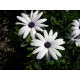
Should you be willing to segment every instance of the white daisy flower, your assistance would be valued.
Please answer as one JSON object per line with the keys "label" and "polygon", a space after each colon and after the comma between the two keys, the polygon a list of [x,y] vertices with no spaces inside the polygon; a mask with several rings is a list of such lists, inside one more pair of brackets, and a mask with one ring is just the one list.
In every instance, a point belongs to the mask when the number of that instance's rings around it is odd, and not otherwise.
{"label": "white daisy flower", "polygon": [[73,20],[73,24],[72,22],[73,27],[70,29],[72,30],[71,35],[73,35],[73,38],[77,38],[75,37],[79,36],[80,32],[80,19],[76,20]]}
{"label": "white daisy flower", "polygon": [[70,28],[69,33],[66,34],[66,38],[71,40],[68,41],[68,43],[74,43],[74,41],[77,47],[79,46],[80,48],[80,42],[79,44],[80,40],[80,19],[76,20],[73,20],[72,26],[73,25],[71,29]]}
{"label": "white daisy flower", "polygon": [[18,35],[20,35],[24,34],[23,37],[23,39],[25,39],[29,33],[30,32],[31,33],[31,37],[34,38],[35,38],[36,30],[41,31],[43,31],[42,27],[46,27],[48,26],[42,23],[48,20],[46,18],[42,19],[39,18],[42,16],[43,12],[38,13],[38,11],[35,11],[34,14],[32,10],[30,16],[26,15],[28,14],[22,13],[21,12],[22,17],[18,16],[16,17],[22,22],[18,22],[15,24],[19,25],[23,25],[23,26],[19,31]]}
{"label": "white daisy flower", "polygon": [[31,45],[34,46],[39,47],[33,51],[33,55],[34,54],[38,53],[37,58],[38,59],[42,59],[46,54],[46,56],[48,59],[49,61],[50,59],[50,53],[54,59],[57,60],[58,60],[58,57],[57,56],[61,57],[62,56],[58,50],[56,49],[65,50],[65,48],[61,46],[61,45],[65,43],[63,40],[64,39],[59,38],[61,39],[56,39],[58,33],[56,31],[53,35],[53,31],[51,29],[48,36],[48,34],[46,30],[44,30],[44,38],[41,34],[37,33],[36,32],[36,36],[40,39],[33,39]]}

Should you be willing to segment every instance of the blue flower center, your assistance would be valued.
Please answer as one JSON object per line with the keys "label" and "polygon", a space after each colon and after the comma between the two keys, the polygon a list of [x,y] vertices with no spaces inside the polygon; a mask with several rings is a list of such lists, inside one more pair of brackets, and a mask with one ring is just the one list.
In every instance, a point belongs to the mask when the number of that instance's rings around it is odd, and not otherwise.
{"label": "blue flower center", "polygon": [[51,43],[49,42],[47,42],[43,45],[47,48],[50,48],[51,47]]}
{"label": "blue flower center", "polygon": [[33,28],[35,26],[34,22],[31,22],[27,25],[31,28]]}

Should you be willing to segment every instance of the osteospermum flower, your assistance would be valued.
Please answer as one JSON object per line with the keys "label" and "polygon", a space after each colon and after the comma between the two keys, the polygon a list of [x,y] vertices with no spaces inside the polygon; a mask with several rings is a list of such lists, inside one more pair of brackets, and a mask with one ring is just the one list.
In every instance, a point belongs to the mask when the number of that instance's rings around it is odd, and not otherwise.
{"label": "osteospermum flower", "polygon": [[73,20],[73,24],[72,22],[73,27],[70,29],[72,30],[71,35],[73,35],[73,38],[77,38],[75,37],[79,36],[80,32],[80,19],[76,20]]}
{"label": "osteospermum flower", "polygon": [[70,28],[69,33],[66,34],[66,38],[71,39],[67,42],[70,43],[74,43],[74,41],[77,47],[79,46],[80,48],[80,42],[79,44],[80,40],[80,19],[76,20],[73,20],[72,26],[73,25],[71,29]]}
{"label": "osteospermum flower", "polygon": [[36,36],[40,39],[36,39],[32,40],[32,41],[31,45],[34,46],[39,47],[33,51],[33,55],[34,54],[38,53],[37,58],[38,59],[42,59],[46,54],[46,56],[49,60],[49,55],[51,54],[54,59],[57,60],[58,60],[58,57],[57,56],[61,57],[62,56],[58,50],[56,49],[65,50],[65,48],[61,46],[61,45],[65,43],[63,40],[64,39],[59,38],[61,39],[56,39],[57,35],[57,33],[56,31],[53,35],[53,31],[51,29],[48,36],[48,34],[46,30],[44,30],[44,38],[41,34],[37,33]]}
{"label": "osteospermum flower", "polygon": [[29,33],[30,32],[31,33],[31,37],[34,38],[35,38],[36,30],[41,31],[43,31],[42,27],[46,27],[48,26],[42,23],[45,22],[47,19],[46,18],[42,19],[39,18],[42,16],[43,12],[38,13],[38,11],[35,11],[34,14],[32,10],[30,16],[26,15],[28,14],[22,13],[21,12],[22,17],[18,16],[16,17],[22,22],[18,22],[15,24],[19,25],[23,25],[23,26],[19,31],[18,35],[22,35],[23,33],[23,39],[25,39]]}

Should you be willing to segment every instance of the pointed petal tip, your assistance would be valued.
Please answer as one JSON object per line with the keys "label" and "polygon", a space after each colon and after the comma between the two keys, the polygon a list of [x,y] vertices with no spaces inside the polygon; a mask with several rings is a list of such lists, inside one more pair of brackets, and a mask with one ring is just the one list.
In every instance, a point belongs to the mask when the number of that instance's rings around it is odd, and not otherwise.
{"label": "pointed petal tip", "polygon": [[16,22],[15,25],[18,25],[18,22]]}
{"label": "pointed petal tip", "polygon": [[23,39],[27,38],[23,36]]}
{"label": "pointed petal tip", "polygon": [[16,16],[17,20],[20,16]]}
{"label": "pointed petal tip", "polygon": [[58,60],[58,58],[55,58],[55,60]]}

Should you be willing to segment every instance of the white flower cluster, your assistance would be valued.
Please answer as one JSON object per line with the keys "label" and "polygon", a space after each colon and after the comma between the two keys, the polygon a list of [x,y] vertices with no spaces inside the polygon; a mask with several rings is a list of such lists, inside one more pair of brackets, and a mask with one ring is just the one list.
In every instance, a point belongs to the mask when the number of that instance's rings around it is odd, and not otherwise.
{"label": "white flower cluster", "polygon": [[74,21],[71,23],[72,26],[70,30],[68,31],[71,33],[67,33],[67,37],[66,38],[70,39],[68,43],[72,43],[75,42],[76,46],[79,47],[80,47],[80,19],[76,20],[72,20]]}
{"label": "white flower cluster", "polygon": [[[53,35],[53,30],[50,30],[48,35],[48,33],[44,28],[44,30],[41,28],[48,27],[48,25],[45,25],[44,22],[48,20],[46,18],[40,19],[43,13],[44,12],[40,12],[40,13],[37,11],[33,12],[32,10],[30,15],[24,14],[26,13],[21,13],[21,17],[19,16],[16,17],[22,22],[18,22],[15,24],[20,25],[24,26],[19,30],[18,36],[19,35],[23,35],[23,39],[25,39],[28,35],[30,32],[32,39],[31,46],[34,46],[38,48],[34,50],[32,54],[37,54],[37,59],[42,59],[46,54],[46,56],[49,62],[50,60],[50,55],[56,60],[57,60],[59,59],[57,58],[62,56],[58,50],[65,50],[65,48],[61,46],[66,42],[62,41],[64,40],[60,38],[58,39],[56,39],[58,34],[56,31]],[[36,31],[40,31],[43,32],[44,35],[42,35]],[[77,33],[77,35],[75,35],[75,37],[79,34],[75,31],[74,33],[73,31],[73,34]],[[78,24],[78,23],[76,20],[75,22]],[[75,44],[79,45],[77,43]],[[77,40],[75,41],[77,42]]]}

